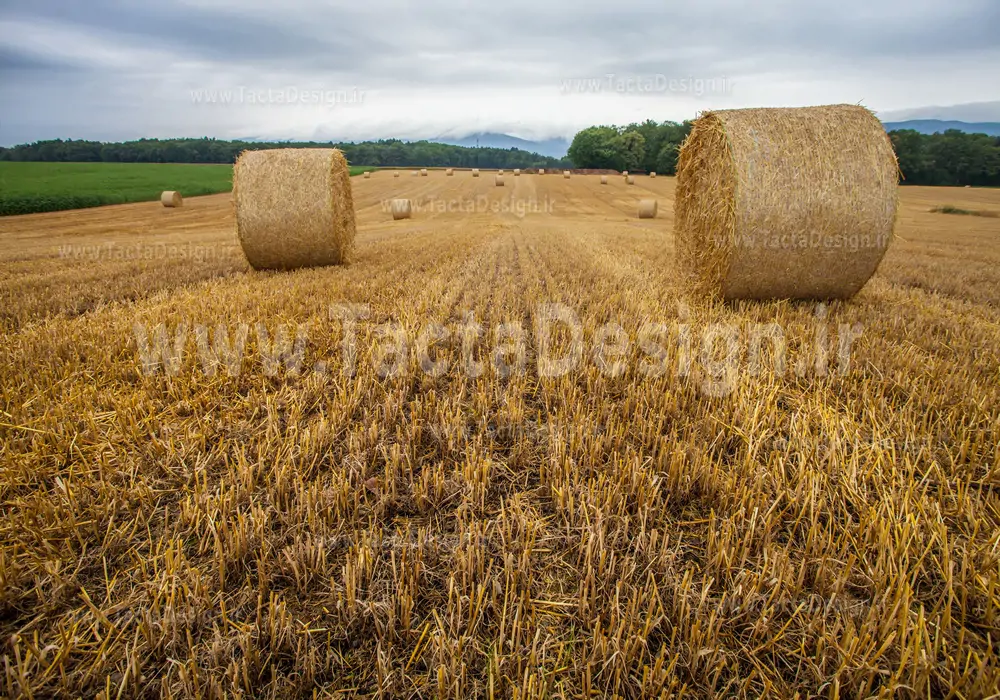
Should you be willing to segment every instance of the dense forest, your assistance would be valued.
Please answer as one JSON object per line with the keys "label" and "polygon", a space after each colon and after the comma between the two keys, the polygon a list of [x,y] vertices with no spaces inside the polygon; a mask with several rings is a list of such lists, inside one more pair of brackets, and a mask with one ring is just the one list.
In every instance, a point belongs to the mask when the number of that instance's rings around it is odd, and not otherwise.
{"label": "dense forest", "polygon": [[[956,130],[927,135],[911,130],[898,130],[888,133],[896,151],[904,184],[931,185],[945,185],[1000,186],[1000,137],[966,133]],[[675,172],[679,147],[690,130],[691,122],[647,122],[625,126],[596,126],[585,129],[575,136],[568,152],[569,157],[577,167],[599,168],[671,174]]]}
{"label": "dense forest", "polygon": [[[273,142],[228,141],[212,139],[146,139],[117,143],[76,140],[50,140],[0,149],[0,161],[116,162],[163,163],[231,163],[242,150],[290,147],[336,147],[342,149],[351,165],[395,167],[420,166],[442,166],[500,168],[569,167],[623,170],[671,174],[675,172],[679,147],[690,130],[692,122],[648,121],[623,126],[591,126],[575,134],[566,159],[557,159],[517,149],[473,148],[424,141],[408,142],[394,139],[355,143]],[[1000,137],[950,130],[929,136],[912,130],[897,130],[889,133],[897,154],[904,184],[1000,186]]]}
{"label": "dense forest", "polygon": [[497,168],[552,168],[571,165],[567,160],[553,158],[521,150],[482,147],[472,148],[424,141],[408,142],[394,139],[355,143],[275,142],[230,141],[203,138],[199,139],[146,139],[117,143],[106,143],[82,140],[49,140],[0,149],[0,161],[87,162],[180,163],[232,163],[242,150],[299,147],[335,147],[341,149],[351,165],[398,167],[418,166],[427,167],[443,166]]}

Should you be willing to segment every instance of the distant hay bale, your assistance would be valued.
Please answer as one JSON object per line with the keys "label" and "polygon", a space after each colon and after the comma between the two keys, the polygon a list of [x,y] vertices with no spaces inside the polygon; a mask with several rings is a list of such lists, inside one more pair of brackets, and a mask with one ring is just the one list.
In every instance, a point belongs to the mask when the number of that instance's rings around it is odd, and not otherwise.
{"label": "distant hay bale", "polygon": [[504,178],[502,174],[497,174],[495,177],[495,186],[501,187],[504,186]]}
{"label": "distant hay bale", "polygon": [[651,179],[655,179],[657,175],[658,174],[654,171],[651,171],[650,173],[650,177]]}
{"label": "distant hay bale", "polygon": [[695,123],[679,154],[675,207],[675,237],[678,262],[693,292],[726,299],[840,299],[852,297],[873,275],[891,240],[897,205],[898,168],[893,149],[882,124],[869,110],[852,104],[815,107],[725,110],[705,113]]}
{"label": "distant hay bale", "polygon": [[603,185],[607,185],[608,183],[608,178],[605,174],[600,177],[600,184]]}
{"label": "distant hay bale", "polygon": [[514,169],[513,172],[513,174],[515,177],[520,176],[521,172],[520,169]]}
{"label": "distant hay bale", "polygon": [[428,176],[428,170],[425,168],[420,170],[420,175],[423,176]]}
{"label": "distant hay bale", "polygon": [[254,269],[288,269],[348,263],[353,252],[356,228],[349,169],[341,151],[334,149],[306,148],[243,151],[233,168],[233,193],[238,238],[249,263]]}
{"label": "distant hay bale", "polygon": [[501,176],[504,175],[504,171],[501,169],[499,169],[497,174]]}
{"label": "distant hay bale", "polygon": [[625,179],[627,184],[629,185],[633,185],[635,184],[635,180],[634,176],[627,176]]}
{"label": "distant hay bale", "polygon": [[418,170],[413,170],[412,172],[412,176],[415,177],[421,176],[420,175],[420,171]]}
{"label": "distant hay bale", "polygon": [[393,176],[397,178],[400,177],[400,173],[399,171],[395,171]]}
{"label": "distant hay bale", "polygon": [[543,175],[545,174],[545,170],[543,168],[539,168],[537,172],[539,175]]}
{"label": "distant hay bale", "polygon": [[629,172],[627,171],[622,171],[622,175],[627,178],[629,176]]}
{"label": "distant hay bale", "polygon": [[478,168],[473,168],[471,172],[472,173],[472,177],[477,178],[478,178],[480,172]]}
{"label": "distant hay bale", "polygon": [[563,175],[565,179],[569,179],[570,177],[570,171],[568,170],[564,170]]}
{"label": "distant hay bale", "polygon": [[393,219],[394,220],[407,219],[411,218],[412,212],[412,207],[410,199],[393,199],[390,207]]}
{"label": "distant hay bale", "polygon": [[366,171],[365,173],[364,171],[363,178],[366,179],[370,179],[371,175],[372,174],[368,171]]}
{"label": "distant hay bale", "polygon": [[160,198],[161,203],[164,207],[173,208],[182,206],[183,202],[181,194],[177,191],[163,191]]}
{"label": "distant hay bale", "polygon": [[451,168],[447,168],[446,171],[446,176],[453,176],[453,169]]}
{"label": "distant hay bale", "polygon": [[638,210],[638,218],[643,219],[650,219],[656,217],[658,209],[658,202],[654,199],[644,199],[639,201]]}

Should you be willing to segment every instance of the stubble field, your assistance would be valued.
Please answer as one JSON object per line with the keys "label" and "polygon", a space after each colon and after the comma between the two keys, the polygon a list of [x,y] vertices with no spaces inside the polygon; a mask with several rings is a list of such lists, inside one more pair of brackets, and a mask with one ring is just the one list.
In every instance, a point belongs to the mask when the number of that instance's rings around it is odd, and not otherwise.
{"label": "stubble field", "polygon": [[[850,302],[705,304],[684,295],[673,260],[672,177],[600,184],[598,176],[520,175],[495,188],[492,174],[415,177],[383,171],[353,182],[359,229],[353,265],[283,273],[250,272],[236,242],[230,195],[191,198],[176,211],[145,203],[0,219],[0,647],[3,693],[10,696],[345,697],[747,697],[989,697],[1000,685],[1000,225],[997,219],[929,213],[937,205],[1000,211],[1000,191],[902,187],[896,239],[874,279]],[[785,345],[753,361],[753,332],[776,328]],[[399,195],[419,205],[413,219],[394,222],[382,201]],[[580,322],[579,344],[561,321],[545,343],[545,313]],[[635,206],[643,196],[659,199],[659,218],[638,221]],[[161,367],[146,345],[163,326]],[[350,346],[345,314],[360,312]],[[170,349],[185,349],[170,372]],[[570,364],[554,372],[545,355]]]}

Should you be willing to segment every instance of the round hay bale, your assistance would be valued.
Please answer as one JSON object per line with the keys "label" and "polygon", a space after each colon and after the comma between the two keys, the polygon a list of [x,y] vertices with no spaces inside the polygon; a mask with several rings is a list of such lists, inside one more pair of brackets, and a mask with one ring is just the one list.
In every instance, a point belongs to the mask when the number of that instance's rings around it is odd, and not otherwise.
{"label": "round hay bale", "polygon": [[425,168],[420,170],[420,175],[423,176],[428,176],[428,170]]}
{"label": "round hay bale", "polygon": [[634,176],[627,176],[625,179],[627,184],[629,185],[633,185],[635,184],[635,180]]}
{"label": "round hay bale", "polygon": [[545,170],[541,168],[538,169],[538,173],[539,175],[543,175],[545,174]]}
{"label": "round hay bale", "polygon": [[868,109],[850,104],[815,107],[725,110],[705,113],[695,123],[679,154],[675,207],[677,259],[693,292],[726,299],[840,299],[852,297],[873,274],[890,244],[897,207],[898,165],[882,123]]}
{"label": "round hay bale", "polygon": [[513,173],[515,177],[520,176],[521,172],[520,169],[515,169],[514,168]]}
{"label": "round hay bale", "polygon": [[412,177],[416,177],[420,176],[420,172],[417,170],[412,171]]}
{"label": "round hay bale", "polygon": [[495,177],[495,186],[502,187],[504,186],[504,179],[502,174],[497,174]]}
{"label": "round hay bale", "polygon": [[638,218],[643,219],[649,219],[657,217],[658,205],[657,199],[644,199],[639,201],[638,210]]}
{"label": "round hay bale", "polygon": [[356,228],[349,169],[341,151],[334,149],[306,148],[245,150],[235,163],[233,171],[233,193],[238,238],[249,263],[256,269],[289,269],[347,263],[353,252]]}
{"label": "round hay bale", "polygon": [[565,179],[569,179],[571,175],[569,170],[564,170],[563,174],[564,178]]}
{"label": "round hay bale", "polygon": [[497,174],[501,176],[504,175],[504,171],[501,169],[499,169]]}
{"label": "round hay bale", "polygon": [[412,217],[412,208],[411,201],[407,199],[393,199],[391,202],[391,211],[393,220],[408,219]]}
{"label": "round hay bale", "polygon": [[658,174],[654,171],[651,171],[650,173],[650,177],[651,179],[655,179],[657,175]]}
{"label": "round hay bale", "polygon": [[453,176],[453,169],[451,168],[447,168],[446,171],[446,176]]}
{"label": "round hay bale", "polygon": [[627,171],[622,171],[622,175],[627,178],[629,176],[629,172]]}
{"label": "round hay bale", "polygon": [[479,177],[479,172],[480,172],[478,168],[473,168],[471,172],[472,173],[472,177],[477,178]]}
{"label": "round hay bale", "polygon": [[399,171],[395,171],[393,176],[397,178],[400,177],[400,173]]}
{"label": "round hay bale", "polygon": [[368,171],[366,171],[365,173],[364,171],[363,178],[366,179],[370,179],[371,175],[372,174]]}
{"label": "round hay bale", "polygon": [[600,184],[603,185],[607,185],[608,183],[608,178],[605,174],[600,177]]}
{"label": "round hay bale", "polygon": [[163,191],[160,198],[161,203],[164,207],[173,208],[182,206],[183,202],[181,194],[176,191]]}

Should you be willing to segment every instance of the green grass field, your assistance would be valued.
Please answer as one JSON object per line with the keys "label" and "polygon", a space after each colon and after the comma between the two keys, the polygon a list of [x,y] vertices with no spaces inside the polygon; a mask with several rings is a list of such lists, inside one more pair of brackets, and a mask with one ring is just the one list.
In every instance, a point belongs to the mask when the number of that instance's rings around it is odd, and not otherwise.
{"label": "green grass field", "polygon": [[[163,190],[178,190],[186,197],[230,191],[232,186],[232,166],[227,164],[75,163],[31,162],[0,162],[0,216],[81,208],[141,201],[156,201]],[[351,166],[351,176],[374,168]]]}

